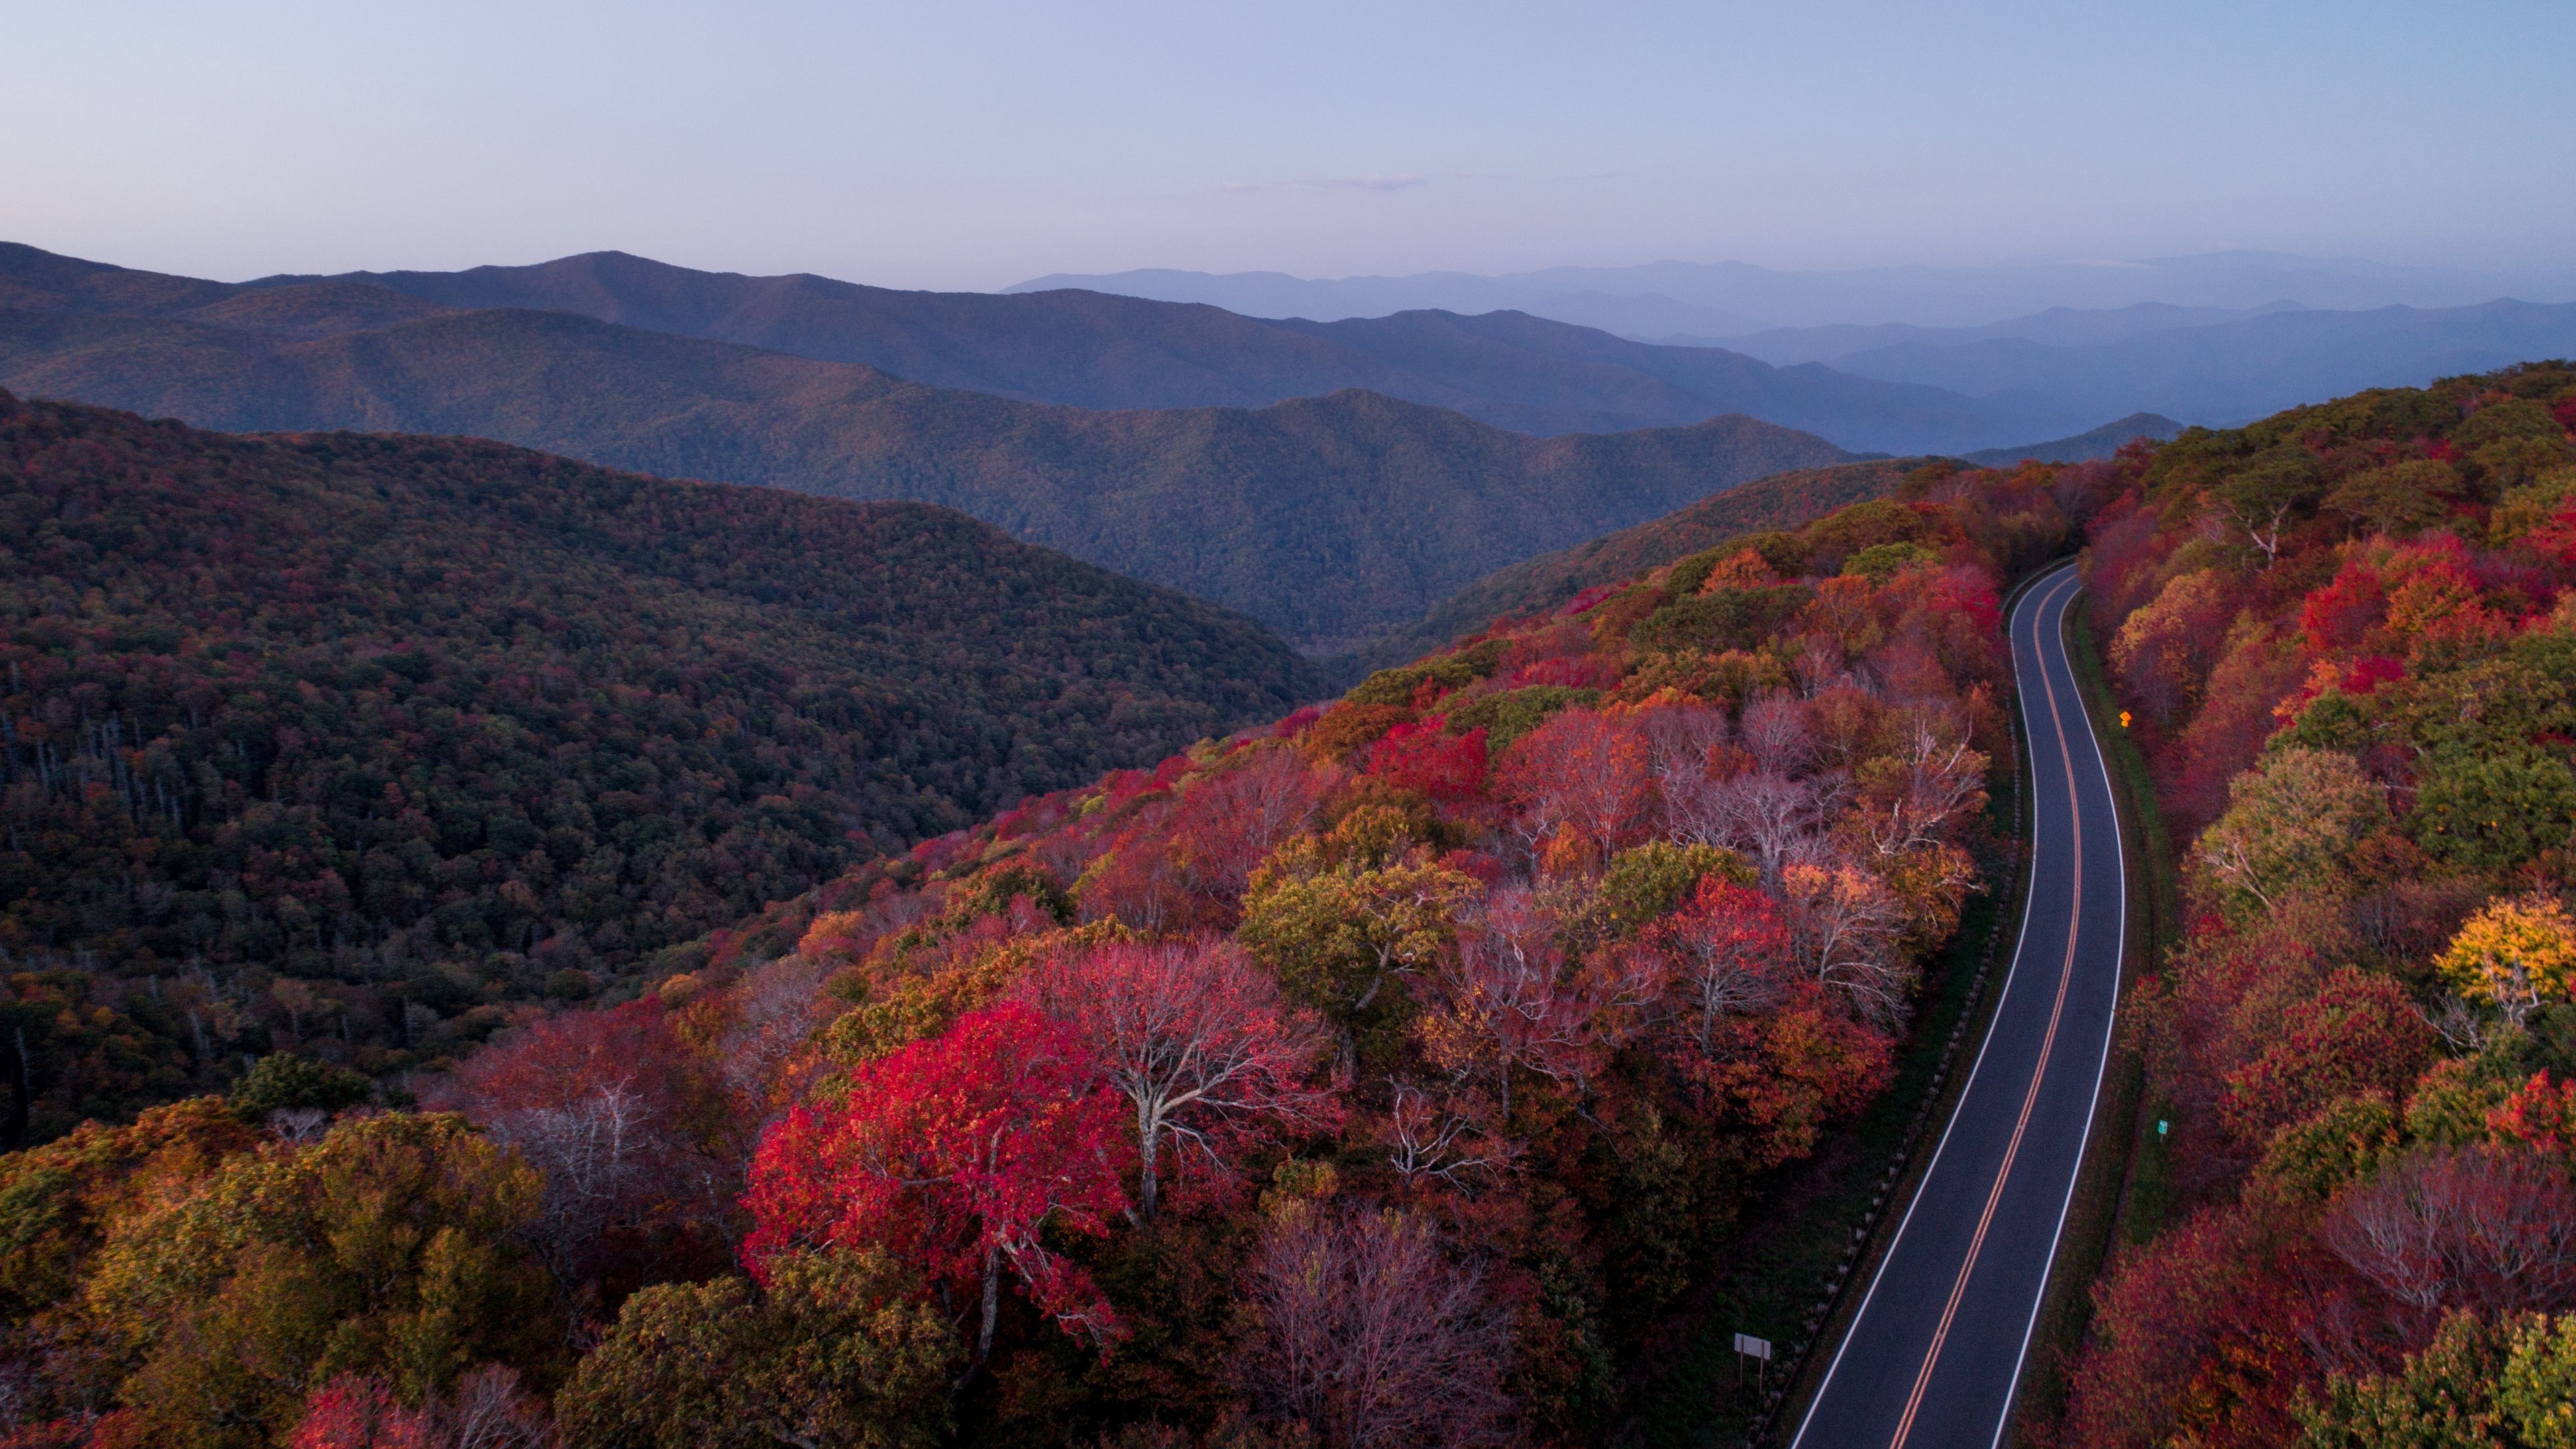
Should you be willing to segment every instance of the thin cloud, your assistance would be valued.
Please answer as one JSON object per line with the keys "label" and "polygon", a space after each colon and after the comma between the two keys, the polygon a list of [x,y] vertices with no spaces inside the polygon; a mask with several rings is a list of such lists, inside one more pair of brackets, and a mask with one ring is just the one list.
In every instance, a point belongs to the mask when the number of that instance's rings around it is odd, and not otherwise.
{"label": "thin cloud", "polygon": [[1299,188],[1388,192],[1410,189],[1430,185],[1430,178],[1416,174],[1384,175],[1373,174],[1354,177],[1312,177],[1278,181],[1226,183],[1221,189],[1231,192],[1239,192],[1286,188]]}

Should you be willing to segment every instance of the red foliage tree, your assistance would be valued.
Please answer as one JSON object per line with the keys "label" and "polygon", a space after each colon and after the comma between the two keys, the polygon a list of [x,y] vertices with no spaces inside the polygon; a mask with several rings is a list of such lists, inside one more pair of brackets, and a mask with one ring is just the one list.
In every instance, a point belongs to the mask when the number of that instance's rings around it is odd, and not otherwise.
{"label": "red foliage tree", "polygon": [[1652,796],[1647,743],[1634,721],[1573,707],[1553,715],[1505,751],[1496,771],[1498,791],[1516,808],[1519,833],[1532,844],[1549,840],[1561,830],[1569,832],[1598,860],[1636,839],[1646,822]]}
{"label": "red foliage tree", "polygon": [[2123,1260],[2094,1290],[2095,1329],[2071,1375],[2062,1442],[2085,1449],[2139,1449],[2168,1442],[2177,1420],[2192,1412],[2206,1413],[2204,1372],[2233,1331],[2278,1319],[2277,1234],[2255,1214],[2232,1207],[2202,1212]]}
{"label": "red foliage tree", "polygon": [[1282,1003],[1275,981],[1230,940],[1149,943],[1119,942],[1057,954],[1036,968],[1021,989],[1049,1017],[1069,1026],[1106,1079],[1134,1108],[1139,1152],[1138,1211],[1149,1219],[1157,1210],[1165,1145],[1182,1161],[1223,1173],[1233,1146],[1281,1126],[1326,1128],[1340,1120],[1334,1092],[1307,1082],[1330,1042],[1313,1015]]}
{"label": "red foliage tree", "polygon": [[922,1268],[942,1291],[979,1290],[980,1321],[974,1367],[990,1356],[1002,1271],[1007,1266],[1037,1304],[1065,1329],[1105,1344],[1124,1331],[1118,1317],[1086,1273],[1044,1245],[1047,1226],[1096,1237],[1128,1203],[1122,1186],[1132,1154],[1120,1129],[1121,1106],[1074,1030],[1014,1001],[963,1015],[943,1036],[916,1042],[854,1070],[841,1107],[796,1110],[766,1134],[752,1163],[745,1203],[755,1223],[742,1257],[757,1278],[774,1255],[806,1247],[881,1247]]}
{"label": "red foliage tree", "polygon": [[1252,750],[1248,760],[1239,755],[1195,781],[1183,795],[1173,823],[1173,849],[1193,893],[1205,901],[1221,903],[1229,910],[1246,888],[1252,870],[1282,841],[1307,825],[1338,773],[1316,768],[1302,752],[1282,745]]}
{"label": "red foliage tree", "polygon": [[402,1406],[384,1380],[371,1376],[341,1374],[307,1396],[304,1417],[286,1441],[287,1449],[543,1449],[558,1442],[540,1404],[518,1388],[516,1373],[500,1365],[488,1365],[461,1378],[453,1396],[432,1395],[419,1409]]}
{"label": "red foliage tree", "polygon": [[1480,728],[1455,736],[1445,733],[1445,720],[1436,718],[1396,725],[1369,749],[1364,773],[1401,787],[1416,790],[1437,804],[1458,805],[1481,797],[1486,784],[1489,768],[1485,729]]}
{"label": "red foliage tree", "polygon": [[2547,1071],[2538,1072],[2490,1115],[2490,1128],[2501,1138],[2524,1142],[2546,1152],[2564,1153],[2576,1148],[2576,1080],[2555,1083]]}
{"label": "red foliage tree", "polygon": [[[1115,918],[1149,932],[1192,925],[1230,929],[1252,870],[1283,840],[1306,826],[1338,776],[1335,768],[1316,766],[1303,752],[1284,744],[1263,742],[1196,774],[1175,798],[1147,805],[1110,841],[1103,860],[1084,881],[1080,897],[1086,918]],[[1191,773],[1175,768],[1168,779],[1158,770],[1153,783],[1167,789]]]}
{"label": "red foliage tree", "polygon": [[2486,1315],[2517,1309],[2560,1307],[2576,1295],[2576,1191],[2563,1173],[2523,1155],[2469,1148],[2413,1153],[2337,1197],[2321,1228],[2321,1239],[2345,1262],[2399,1305],[2412,1347],[2428,1341],[2443,1312],[2464,1309]]}
{"label": "red foliage tree", "polygon": [[1789,928],[1776,903],[1764,893],[1709,876],[1703,878],[1691,898],[1677,911],[1653,923],[1641,935],[1636,947],[1661,959],[1674,1015],[1674,1035],[1699,1057],[1710,1057],[1719,1049],[1722,1030],[1729,1018],[1773,1011],[1787,999],[1799,979]]}
{"label": "red foliage tree", "polygon": [[2379,570],[2370,557],[2358,554],[2346,561],[2328,584],[2305,595],[2300,611],[2300,628],[2303,645],[2311,653],[2326,653],[2357,648],[2377,630],[2385,620],[2387,600]]}
{"label": "red foliage tree", "polygon": [[725,1094],[710,1067],[681,1041],[658,997],[648,996],[613,1008],[569,1011],[525,1025],[468,1060],[454,1075],[423,1093],[426,1105],[463,1113],[518,1151],[546,1175],[546,1203],[535,1233],[541,1259],[570,1293],[607,1274],[628,1287],[648,1273],[659,1235],[718,1212],[741,1149],[729,1145],[731,1114]]}
{"label": "red foliage tree", "polygon": [[304,1419],[288,1439],[289,1449],[436,1449],[425,1416],[397,1404],[388,1385],[379,1378],[343,1374],[308,1396]]}
{"label": "red foliage tree", "polygon": [[2258,1146],[2277,1127],[2303,1119],[2338,1098],[2375,1091],[2400,1099],[2431,1060],[2437,1036],[2413,1007],[2402,985],[2388,976],[2347,967],[2331,974],[2313,996],[2293,1003],[2282,1013],[2277,1037],[2260,1054],[2225,1077],[2220,1110],[2231,1133],[2247,1146]]}

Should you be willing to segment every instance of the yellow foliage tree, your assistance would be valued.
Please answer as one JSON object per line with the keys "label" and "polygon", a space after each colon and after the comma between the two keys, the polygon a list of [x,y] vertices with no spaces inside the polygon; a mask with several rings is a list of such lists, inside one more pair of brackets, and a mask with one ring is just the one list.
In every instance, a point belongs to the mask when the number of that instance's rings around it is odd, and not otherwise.
{"label": "yellow foliage tree", "polygon": [[2576,922],[2556,899],[2541,894],[2493,901],[2463,926],[2436,964],[2467,998],[2496,1005],[2518,1027],[2544,999],[2566,999],[2576,982]]}

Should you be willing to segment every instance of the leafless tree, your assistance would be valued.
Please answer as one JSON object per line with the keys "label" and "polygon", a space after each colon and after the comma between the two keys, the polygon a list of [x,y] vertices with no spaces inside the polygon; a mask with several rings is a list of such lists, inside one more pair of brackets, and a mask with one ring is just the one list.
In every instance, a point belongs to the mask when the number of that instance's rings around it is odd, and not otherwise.
{"label": "leafless tree", "polygon": [[1462,925],[1459,950],[1446,960],[1436,984],[1438,1007],[1423,1025],[1433,1056],[1464,1081],[1481,1071],[1491,1072],[1503,1117],[1509,1118],[1514,1073],[1525,1068],[1559,1081],[1582,1078],[1596,1044],[1592,1005],[1583,999],[1555,940],[1556,922],[1529,888],[1515,886],[1496,889]]}
{"label": "leafless tree", "polygon": [[1899,758],[1905,776],[1892,798],[1867,812],[1860,823],[1873,847],[1881,857],[1896,856],[1940,841],[1942,828],[1961,811],[1981,802],[1985,756],[1970,749],[1955,722],[1942,720],[1928,710],[1917,709],[1906,722],[1903,748]]}
{"label": "leafless tree", "polygon": [[1522,1147],[1490,1131],[1481,1119],[1485,1115],[1455,1096],[1444,1102],[1421,1088],[1390,1078],[1391,1103],[1386,1135],[1389,1165],[1409,1187],[1436,1180],[1464,1190],[1496,1178],[1523,1154]]}
{"label": "leafless tree", "polygon": [[1795,948],[1806,970],[1821,984],[1844,995],[1861,1017],[1884,1026],[1902,1020],[1916,972],[1900,946],[1906,917],[1902,904],[1880,879],[1850,864],[1795,864],[1783,873],[1782,889]]}
{"label": "leafless tree", "polygon": [[[570,1292],[587,1279],[602,1241],[615,1229],[644,1226],[655,1204],[668,1198],[714,1199],[727,1187],[714,1167],[628,1083],[610,1082],[567,1104],[489,1112],[481,1120],[492,1139],[514,1148],[544,1175],[546,1195],[530,1234],[542,1263]],[[687,1183],[674,1191],[674,1179]]]}
{"label": "leafless tree", "polygon": [[1805,697],[1812,699],[1838,684],[1851,680],[1840,643],[1829,635],[1810,633],[1799,636],[1794,642],[1795,651],[1791,660],[1791,668]]}
{"label": "leafless tree", "polygon": [[1794,776],[1811,764],[1816,754],[1816,744],[1806,708],[1797,698],[1776,691],[1747,703],[1739,723],[1739,738],[1763,771],[1787,777]]}
{"label": "leafless tree", "polygon": [[1711,751],[1729,742],[1731,730],[1724,710],[1702,704],[1687,704],[1652,711],[1642,716],[1642,726],[1648,746],[1650,767],[1659,780],[1678,771],[1706,774]]}
{"label": "leafless tree", "polygon": [[1501,1387],[1512,1345],[1504,1318],[1484,1301],[1480,1273],[1450,1260],[1427,1223],[1391,1212],[1299,1204],[1270,1226],[1253,1270],[1248,1296],[1260,1323],[1239,1369],[1245,1395],[1272,1417],[1303,1425],[1323,1449],[1467,1449],[1510,1442],[1509,1403]]}
{"label": "leafless tree", "polygon": [[756,1133],[774,1113],[762,1110],[768,1105],[793,1100],[802,1093],[776,1091],[778,1074],[819,1027],[827,1013],[820,992],[826,964],[791,954],[755,968],[737,989],[735,1018],[722,1039],[721,1070],[726,1088],[745,1107],[746,1125]]}
{"label": "leafless tree", "polygon": [[1776,889],[1786,868],[1814,858],[1827,823],[1841,802],[1848,780],[1838,773],[1799,780],[1764,768],[1721,780],[1705,779],[1689,784],[1667,804],[1671,831],[1678,838],[1736,849],[1753,859],[1767,888]]}
{"label": "leafless tree", "polygon": [[516,1371],[498,1364],[489,1364],[461,1378],[452,1397],[434,1401],[430,1407],[431,1430],[438,1449],[549,1449],[559,1442],[539,1403],[519,1388]]}
{"label": "leafless tree", "polygon": [[2352,1268],[2429,1324],[2441,1311],[2463,1309],[2486,1313],[2562,1306],[2576,1296],[2576,1192],[2562,1174],[2526,1156],[2478,1149],[2435,1149],[2405,1157],[2337,1200],[2320,1230],[2327,1245]]}
{"label": "leafless tree", "polygon": [[1223,1139],[1276,1126],[1315,1128],[1340,1120],[1334,1091],[1309,1079],[1331,1041],[1313,1014],[1282,1002],[1275,980],[1230,939],[1152,943],[1114,942],[1055,955],[1036,968],[1022,988],[1041,1012],[1074,1026],[1106,1079],[1135,1109],[1140,1152],[1139,1214],[1154,1217],[1166,1144],[1175,1157],[1222,1169]]}

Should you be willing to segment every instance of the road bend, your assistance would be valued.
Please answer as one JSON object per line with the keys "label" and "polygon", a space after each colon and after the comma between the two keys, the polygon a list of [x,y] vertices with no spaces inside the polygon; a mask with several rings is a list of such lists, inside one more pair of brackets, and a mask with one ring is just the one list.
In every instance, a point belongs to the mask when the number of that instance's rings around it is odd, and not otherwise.
{"label": "road bend", "polygon": [[2062,624],[2081,585],[2071,565],[2048,574],[2024,592],[2011,614],[2010,637],[2021,715],[2031,758],[2032,824],[2030,885],[2022,927],[1993,1021],[1925,1175],[1793,1442],[1796,1449],[1989,1449],[2001,1443],[2077,1178],[2108,1056],[2125,938],[2126,873],[2109,777],[2065,649]]}

